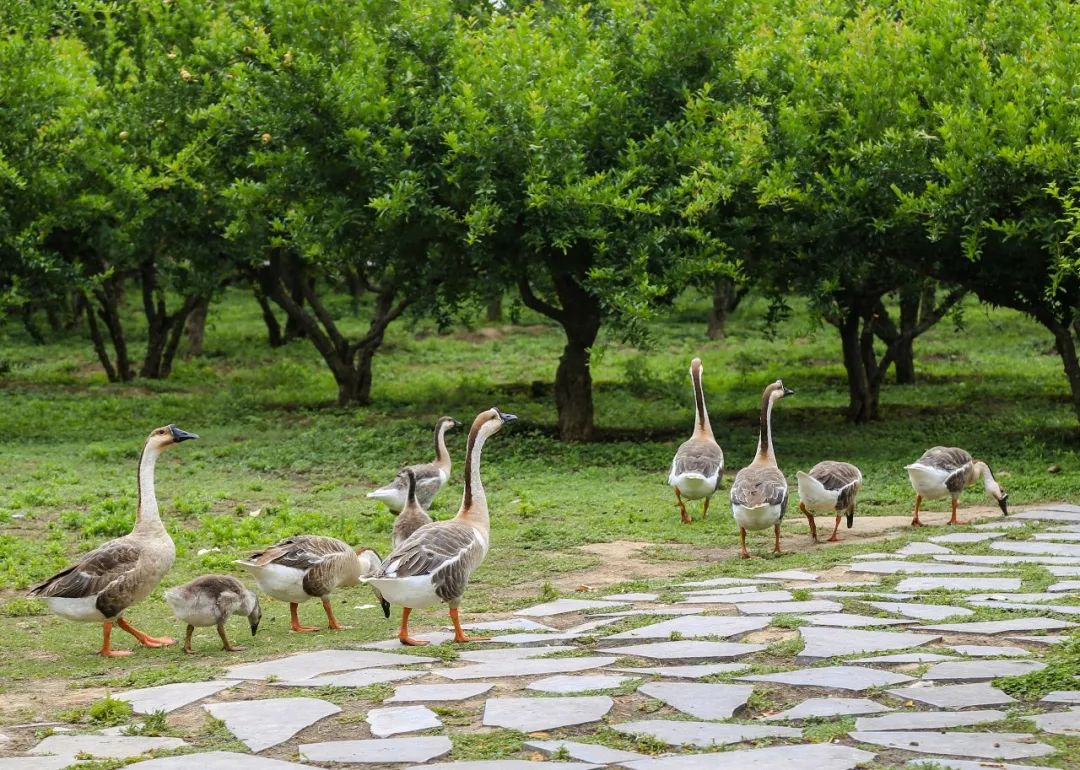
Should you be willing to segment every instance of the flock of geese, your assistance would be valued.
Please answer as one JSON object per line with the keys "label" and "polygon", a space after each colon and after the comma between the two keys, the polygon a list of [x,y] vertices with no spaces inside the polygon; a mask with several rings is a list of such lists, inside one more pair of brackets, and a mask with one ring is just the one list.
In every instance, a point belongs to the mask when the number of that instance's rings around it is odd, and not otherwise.
{"label": "flock of geese", "polygon": [[[251,574],[262,593],[290,605],[291,630],[305,633],[320,629],[299,623],[298,604],[320,598],[331,630],[341,630],[328,597],[338,588],[364,583],[371,587],[389,619],[391,604],[403,607],[398,637],[403,645],[426,645],[409,634],[410,611],[446,603],[457,643],[482,640],[465,635],[458,612],[471,575],[484,559],[490,544],[489,511],[480,473],[481,452],[486,440],[517,418],[494,407],[477,415],[468,434],[463,498],[456,516],[435,522],[426,511],[450,477],[451,463],[445,444],[446,431],[462,424],[450,417],[441,417],[435,427],[436,460],[403,469],[392,483],[368,494],[397,514],[392,537],[392,550],[385,560],[369,547],[356,549],[337,538],[308,534],[289,537],[236,563]],[[170,424],[150,432],[138,462],[138,502],[135,526],[128,535],[106,542],[70,566],[31,589],[28,595],[44,599],[52,612],[67,619],[103,624],[102,657],[130,655],[110,645],[114,624],[148,648],[175,644],[172,638],[150,636],[127,622],[122,613],[154,592],[175,561],[175,546],[161,519],[153,485],[157,458],[170,447],[199,437]],[[780,526],[788,505],[788,482],[776,463],[771,426],[773,404],[794,393],[779,380],[765,387],[761,400],[759,437],[754,462],[737,473],[730,487],[731,509],[740,532],[740,555],[747,559],[746,532],[774,528],[776,553],[780,553]],[[242,650],[229,641],[224,625],[233,614],[247,617],[254,636],[262,619],[259,597],[234,576],[206,575],[166,591],[164,597],[178,619],[187,625],[183,651],[190,653],[194,628],[215,626],[226,651]],[[669,476],[684,523],[691,522],[684,500],[703,500],[703,518],[724,476],[724,458],[709,422],[701,380],[702,362],[695,358],[690,367],[696,411],[693,435],[677,449]],[[959,448],[934,447],[906,468],[916,495],[913,525],[918,525],[921,500],[952,497],[952,524],[957,523],[957,500],[962,490],[982,477],[985,487],[1007,514],[1006,496],[986,464]],[[851,528],[863,473],[849,462],[825,461],[797,475],[801,510],[807,518],[814,541],[818,541],[814,513],[834,513],[836,521],[830,541],[836,541],[842,517]]]}

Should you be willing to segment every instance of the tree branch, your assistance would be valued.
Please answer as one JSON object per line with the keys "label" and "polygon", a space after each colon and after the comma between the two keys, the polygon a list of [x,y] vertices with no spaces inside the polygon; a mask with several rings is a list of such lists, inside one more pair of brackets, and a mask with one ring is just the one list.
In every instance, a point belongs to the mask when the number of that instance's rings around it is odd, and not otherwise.
{"label": "tree branch", "polygon": [[565,322],[566,316],[565,311],[550,304],[539,298],[533,291],[527,276],[523,273],[518,279],[518,287],[523,303],[529,308],[561,323]]}

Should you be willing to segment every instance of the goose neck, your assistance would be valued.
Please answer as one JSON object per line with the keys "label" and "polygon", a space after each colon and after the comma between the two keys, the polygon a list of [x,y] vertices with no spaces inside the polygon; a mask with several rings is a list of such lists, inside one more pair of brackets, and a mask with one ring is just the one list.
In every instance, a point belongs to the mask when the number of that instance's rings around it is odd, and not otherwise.
{"label": "goose neck", "polygon": [[759,439],[754,464],[776,465],[773,447],[771,429],[771,415],[773,403],[771,393],[767,392],[762,399],[759,426]]}
{"label": "goose neck", "polygon": [[695,435],[712,438],[713,434],[706,407],[701,380],[701,369],[695,368],[691,371],[695,400]]}
{"label": "goose neck", "polygon": [[165,532],[160,516],[155,489],[155,469],[157,459],[160,453],[158,449],[147,445],[143,450],[140,456],[138,468],[138,498],[135,531],[150,534],[157,534]]}
{"label": "goose neck", "polygon": [[435,431],[435,465],[449,472],[451,465],[451,459],[445,445],[445,434],[451,424],[447,422],[442,422]]}
{"label": "goose neck", "polygon": [[489,524],[488,506],[480,472],[480,461],[482,449],[489,433],[485,427],[471,431],[469,436],[465,470],[465,485],[461,507],[456,518],[487,531]]}

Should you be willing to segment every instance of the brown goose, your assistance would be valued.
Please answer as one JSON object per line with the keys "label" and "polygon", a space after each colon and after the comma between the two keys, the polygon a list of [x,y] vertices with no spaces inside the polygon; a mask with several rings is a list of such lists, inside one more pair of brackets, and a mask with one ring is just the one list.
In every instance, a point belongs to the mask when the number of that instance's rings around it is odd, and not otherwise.
{"label": "brown goose", "polygon": [[933,500],[951,496],[952,514],[948,524],[964,524],[957,519],[958,498],[963,489],[982,477],[985,489],[997,502],[1004,515],[1008,515],[1006,492],[1000,487],[986,463],[972,458],[971,454],[961,448],[936,446],[926,451],[915,463],[905,466],[912,486],[916,493],[916,500],[912,526],[920,526],[919,513],[922,499]]}
{"label": "brown goose", "polygon": [[399,638],[402,644],[411,646],[427,644],[408,636],[408,619],[412,609],[427,608],[444,601],[450,606],[449,613],[454,626],[456,642],[478,641],[465,635],[460,622],[458,608],[472,573],[483,561],[489,548],[489,515],[486,497],[480,475],[480,456],[485,440],[517,417],[494,408],[478,414],[472,425],[468,440],[464,494],[460,509],[453,519],[429,523],[417,530],[388,556],[382,567],[373,576],[363,579],[391,603],[403,606]]}
{"label": "brown goose", "polygon": [[407,503],[398,515],[393,529],[392,546],[395,549],[403,543],[418,529],[426,524],[431,523],[432,519],[419,504],[416,497],[416,480],[414,471],[410,468],[406,468],[403,473],[407,478]]}
{"label": "brown goose", "polygon": [[733,515],[740,528],[740,554],[742,558],[750,558],[746,545],[746,530],[764,530],[772,525],[775,535],[774,553],[780,554],[780,524],[786,511],[788,499],[788,489],[786,479],[777,466],[773,449],[771,429],[771,413],[774,402],[795,393],[778,380],[765,388],[761,402],[759,438],[756,455],[751,465],[739,471],[735,478],[730,491]]}
{"label": "brown goose", "polygon": [[87,554],[78,562],[31,589],[29,596],[44,598],[53,612],[71,620],[103,623],[103,640],[100,655],[110,657],[129,655],[131,651],[111,649],[111,631],[114,623],[147,647],[160,647],[174,644],[176,640],[166,637],[152,637],[127,623],[121,614],[128,608],[149,596],[172,566],[175,556],[175,547],[160,518],[154,487],[154,472],[157,459],[162,452],[175,444],[198,437],[171,424],[154,430],[149,436],[139,457],[138,484],[139,493],[135,526],[130,534],[107,542]]}
{"label": "brown goose", "polygon": [[848,529],[853,526],[857,493],[861,487],[863,479],[861,472],[857,467],[849,463],[834,461],[824,461],[817,464],[807,473],[801,471],[797,472],[800,501],[800,509],[807,518],[813,540],[818,543],[816,524],[813,513],[835,512],[835,522],[834,531],[827,542],[839,542],[838,531],[842,516],[846,516]]}
{"label": "brown goose", "polygon": [[[430,508],[434,497],[443,487],[449,478],[451,470],[451,460],[445,445],[445,434],[448,429],[462,425],[459,421],[449,416],[442,416],[437,422],[435,428],[435,437],[436,459],[430,463],[409,466],[406,470],[412,470],[415,476],[417,488],[416,495],[420,505],[425,511]],[[402,510],[407,502],[408,488],[407,480],[400,472],[393,482],[367,494],[368,497],[385,503],[390,510],[396,513]]]}
{"label": "brown goose", "polygon": [[[291,629],[297,632],[319,631],[317,627],[300,625],[297,605],[315,597],[321,600],[331,630],[344,630],[334,616],[328,596],[338,587],[358,585],[363,576],[373,573],[382,563],[376,551],[364,548],[355,550],[345,542],[331,537],[307,535],[298,535],[284,540],[237,563],[252,573],[260,589],[273,598],[290,603]],[[384,612],[389,618],[389,606],[384,602]]]}
{"label": "brown goose", "polygon": [[690,371],[695,399],[695,427],[691,438],[682,444],[675,454],[667,482],[674,488],[683,523],[692,523],[692,518],[688,515],[683,499],[693,500],[704,499],[702,518],[706,517],[711,498],[718,489],[723,476],[724,464],[723,452],[714,438],[706,408],[701,381],[702,365],[699,357],[691,361]]}
{"label": "brown goose", "polygon": [[225,623],[233,615],[247,616],[252,636],[256,634],[261,618],[261,608],[257,596],[235,577],[223,575],[204,575],[184,585],[167,590],[164,595],[165,601],[172,609],[175,616],[187,625],[183,651],[189,654],[193,652],[191,647],[192,637],[195,627],[216,626],[225,651],[241,651],[246,648],[231,644],[226,634]]}

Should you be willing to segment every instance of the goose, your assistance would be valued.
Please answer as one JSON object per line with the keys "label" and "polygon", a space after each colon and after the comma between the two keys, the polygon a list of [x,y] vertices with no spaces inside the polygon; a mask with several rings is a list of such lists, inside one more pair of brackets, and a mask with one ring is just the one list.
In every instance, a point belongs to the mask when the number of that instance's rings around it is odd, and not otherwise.
{"label": "goose", "polygon": [[407,503],[398,515],[393,529],[392,542],[392,547],[396,549],[403,543],[418,529],[426,524],[431,523],[432,519],[417,502],[416,493],[416,479],[414,471],[410,468],[406,468],[403,472],[407,478]]}
{"label": "goose", "polygon": [[482,448],[487,438],[499,431],[503,425],[518,419],[494,407],[479,414],[472,424],[468,439],[463,500],[454,519],[432,522],[421,527],[391,553],[378,571],[362,580],[375,588],[388,602],[404,607],[398,637],[402,645],[419,646],[427,643],[409,637],[408,620],[412,610],[431,607],[441,602],[447,603],[455,632],[454,641],[459,643],[483,640],[466,636],[461,626],[458,609],[472,572],[483,562],[489,547],[489,515],[486,497],[480,475],[480,460]]}
{"label": "goose", "polygon": [[248,618],[252,636],[256,634],[261,618],[261,608],[257,596],[235,577],[223,575],[205,575],[180,586],[167,590],[163,596],[177,618],[187,624],[185,641],[182,649],[185,653],[192,654],[191,642],[195,627],[216,626],[225,651],[243,651],[244,647],[232,645],[226,635],[225,623],[232,615],[242,615]]}
{"label": "goose", "polygon": [[700,358],[693,358],[690,368],[695,400],[695,425],[693,435],[679,447],[674,457],[667,482],[674,488],[683,523],[692,523],[692,518],[688,515],[683,499],[693,500],[704,499],[702,519],[706,517],[711,498],[718,489],[723,476],[724,464],[723,452],[714,438],[705,404],[701,381],[702,365]]}
{"label": "goose", "polygon": [[[371,549],[363,548],[355,550],[343,541],[328,536],[299,535],[285,539],[237,563],[253,575],[260,590],[273,598],[289,603],[292,630],[296,632],[318,632],[318,627],[300,625],[297,605],[315,597],[321,600],[331,630],[344,630],[334,616],[329,597],[336,588],[358,585],[362,577],[376,571],[382,562],[379,555]],[[384,613],[389,618],[389,605],[382,601]]]}
{"label": "goose", "polygon": [[952,512],[948,525],[964,524],[957,519],[957,505],[959,496],[963,489],[982,477],[985,489],[997,502],[1004,515],[1008,515],[1007,502],[1008,495],[999,485],[985,462],[973,459],[971,454],[961,448],[936,446],[926,451],[915,463],[905,466],[912,486],[916,494],[916,499],[912,526],[920,526],[919,513],[922,499],[933,500],[951,496]]}
{"label": "goose", "polygon": [[797,475],[800,500],[799,508],[807,518],[814,542],[818,542],[817,531],[813,513],[835,512],[835,522],[834,531],[827,542],[839,542],[838,531],[842,515],[846,517],[849,530],[853,525],[855,510],[856,496],[862,485],[863,478],[860,469],[850,463],[835,461],[822,461],[811,468],[808,474],[798,470]]}
{"label": "goose", "polygon": [[117,657],[132,654],[127,650],[114,650],[111,646],[111,632],[114,623],[147,647],[161,647],[174,644],[176,640],[166,637],[152,637],[129,624],[123,616],[124,610],[150,596],[175,560],[175,546],[161,520],[154,488],[154,475],[157,458],[170,446],[199,437],[170,424],[153,430],[146,440],[138,462],[138,502],[134,528],[128,535],[106,542],[90,552],[77,562],[32,588],[27,595],[45,599],[51,611],[70,620],[103,623],[103,640],[99,654],[105,657]]}
{"label": "goose", "polygon": [[[448,429],[462,425],[459,421],[448,416],[438,418],[435,428],[435,440],[436,456],[434,461],[430,463],[408,466],[407,470],[413,471],[416,479],[416,496],[423,511],[429,509],[435,496],[448,481],[451,470],[451,460],[445,445],[445,434]],[[408,481],[400,472],[393,482],[367,494],[368,498],[383,502],[391,511],[398,513],[406,506],[408,492]]]}
{"label": "goose", "polygon": [[780,379],[765,388],[761,400],[759,438],[756,455],[752,463],[738,472],[730,489],[730,493],[733,515],[740,528],[740,554],[742,558],[750,558],[746,545],[746,530],[764,530],[772,525],[775,533],[774,553],[780,554],[780,524],[786,511],[788,499],[788,489],[786,479],[777,466],[773,449],[771,429],[771,414],[774,402],[794,394],[793,390],[786,388]]}

